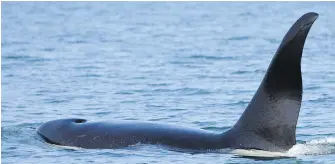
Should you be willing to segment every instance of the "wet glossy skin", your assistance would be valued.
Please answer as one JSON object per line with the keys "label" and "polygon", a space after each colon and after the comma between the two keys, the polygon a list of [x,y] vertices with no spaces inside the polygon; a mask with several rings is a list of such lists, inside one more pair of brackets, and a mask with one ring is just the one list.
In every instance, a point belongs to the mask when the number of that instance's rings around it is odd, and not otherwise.
{"label": "wet glossy skin", "polygon": [[[47,138],[53,143],[63,145],[82,147],[89,148],[118,148],[139,143],[148,144],[157,144],[168,145],[182,148],[193,149],[200,149],[219,148],[225,145],[218,145],[221,139],[221,135],[199,129],[195,129],[151,122],[122,121],[118,122],[81,122],[82,119],[63,119],[49,122],[45,124],[38,129],[38,133]],[[47,136],[44,134],[50,134]],[[80,122],[82,123],[75,123]]]}

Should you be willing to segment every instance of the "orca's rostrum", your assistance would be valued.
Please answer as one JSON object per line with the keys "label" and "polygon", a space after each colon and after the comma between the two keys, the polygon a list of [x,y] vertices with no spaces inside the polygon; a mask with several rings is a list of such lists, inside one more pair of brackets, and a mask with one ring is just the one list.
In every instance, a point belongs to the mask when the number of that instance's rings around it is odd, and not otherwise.
{"label": "orca's rostrum", "polygon": [[319,14],[311,12],[304,15],[297,20],[289,30],[283,39],[277,51],[274,56],[263,80],[254,96],[242,115],[234,126],[229,130],[221,134],[214,133],[206,130],[189,128],[152,122],[121,121],[111,122],[90,122],[84,119],[63,119],[46,122],[37,129],[37,133],[46,141],[53,144],[86,148],[120,148],[139,143],[146,144],[159,144],[178,148],[199,150],[228,148],[239,149],[258,149],[270,151],[285,151],[291,148],[296,142],[296,126],[301,105],[302,95],[301,59],[305,41],[309,31],[313,23],[317,18]]}

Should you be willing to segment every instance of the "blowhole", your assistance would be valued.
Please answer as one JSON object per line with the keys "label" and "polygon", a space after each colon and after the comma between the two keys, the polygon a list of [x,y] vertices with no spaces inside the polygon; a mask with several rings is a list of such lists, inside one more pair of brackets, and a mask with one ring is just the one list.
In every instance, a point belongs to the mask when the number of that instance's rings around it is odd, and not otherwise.
{"label": "blowhole", "polygon": [[83,123],[87,121],[88,120],[82,119],[77,119],[73,121],[76,123]]}

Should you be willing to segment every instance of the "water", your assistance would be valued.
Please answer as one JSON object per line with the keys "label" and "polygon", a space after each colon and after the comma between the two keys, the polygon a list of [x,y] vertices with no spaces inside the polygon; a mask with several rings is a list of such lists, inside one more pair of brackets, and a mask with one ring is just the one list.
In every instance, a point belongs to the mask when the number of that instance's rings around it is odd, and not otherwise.
{"label": "water", "polygon": [[[151,2],[145,3],[97,2],[93,3],[69,2],[2,2],[2,108],[2,163],[9,163],[101,163],[252,163],[335,163],[335,114],[334,110],[335,94],[335,72],[334,68],[335,54],[335,21],[334,16],[335,2],[305,3],[300,2],[262,3],[232,2],[197,3],[185,2],[179,3]],[[133,120],[154,121],[204,129],[221,132],[232,126],[239,117],[255,92],[275,51],[284,35],[293,23],[303,14],[311,11],[318,12],[320,16],[312,28],[306,42],[302,62],[304,92],[303,101],[297,128],[297,138],[299,143],[286,153],[280,155],[293,157],[265,161],[257,158],[241,158],[238,152],[221,151],[195,154],[173,151],[157,146],[135,145],[124,149],[108,150],[92,150],[61,147],[46,144],[37,136],[35,131],[38,126],[47,121],[60,118],[79,117],[95,121],[110,120]]]}

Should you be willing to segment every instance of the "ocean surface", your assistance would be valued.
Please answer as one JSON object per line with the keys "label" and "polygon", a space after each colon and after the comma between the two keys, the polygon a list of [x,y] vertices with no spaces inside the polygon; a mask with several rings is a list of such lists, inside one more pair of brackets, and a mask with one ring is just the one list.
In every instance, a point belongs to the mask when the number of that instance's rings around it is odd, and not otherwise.
{"label": "ocean surface", "polygon": [[[8,164],[20,163],[24,164],[51,163],[61,164],[78,163],[84,164],[93,163],[221,163],[335,163],[335,13],[335,2],[175,2],[2,2],[1,30],[2,34],[1,43],[2,92],[1,97],[2,162]],[[320,14],[310,32],[305,45],[302,62],[302,71],[304,91],[302,105],[297,127],[297,136],[298,144],[285,153],[289,158],[266,160],[259,158],[246,158],[233,151],[223,150],[197,154],[173,151],[160,146],[136,145],[121,149],[108,150],[84,149],[56,146],[45,143],[36,133],[36,129],[43,123],[55,119],[74,117],[85,118],[91,121],[126,120],[152,121],[205,129],[216,132],[222,132],[230,128],[237,120],[246,107],[260,83],[271,60],[284,35],[294,22],[303,14],[312,11]]]}

